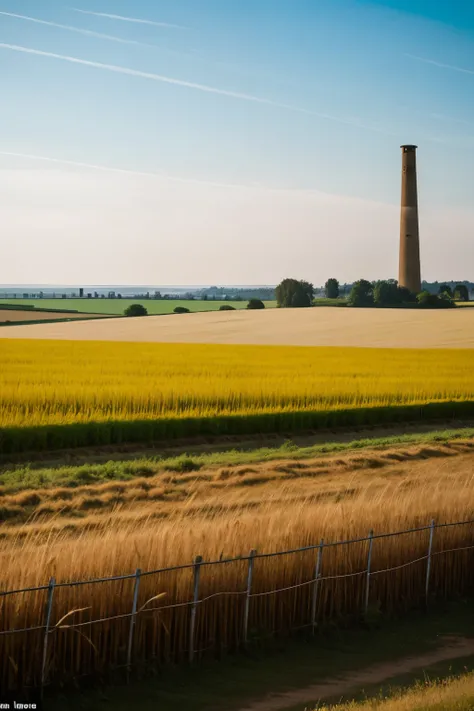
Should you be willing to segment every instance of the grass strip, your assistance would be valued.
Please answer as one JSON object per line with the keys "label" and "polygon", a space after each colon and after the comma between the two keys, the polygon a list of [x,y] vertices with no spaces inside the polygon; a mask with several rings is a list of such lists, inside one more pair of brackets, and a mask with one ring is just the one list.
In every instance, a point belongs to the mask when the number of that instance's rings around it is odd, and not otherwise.
{"label": "grass strip", "polygon": [[205,467],[234,466],[284,459],[296,460],[366,449],[384,449],[399,445],[442,443],[462,439],[470,439],[474,437],[474,427],[464,427],[423,433],[415,433],[369,438],[356,439],[350,442],[332,442],[300,447],[289,440],[277,448],[263,447],[249,451],[234,449],[218,452],[198,454],[186,453],[171,457],[157,456],[136,458],[132,460],[110,461],[103,463],[89,463],[77,466],[44,467],[30,463],[16,466],[6,465],[0,475],[0,485],[2,494],[9,494],[33,488],[49,488],[59,486],[67,486],[72,487],[115,480],[126,481],[137,477],[152,476],[162,471],[183,472],[197,471]]}

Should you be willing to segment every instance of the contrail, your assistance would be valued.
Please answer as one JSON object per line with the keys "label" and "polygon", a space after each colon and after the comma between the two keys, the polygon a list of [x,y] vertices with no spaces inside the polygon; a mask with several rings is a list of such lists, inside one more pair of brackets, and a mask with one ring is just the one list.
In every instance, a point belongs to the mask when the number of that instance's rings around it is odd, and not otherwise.
{"label": "contrail", "polygon": [[316,112],[303,108],[277,102],[264,98],[248,94],[231,91],[210,86],[137,70],[115,65],[111,65],[78,58],[5,43],[0,43],[0,48],[23,53],[57,59],[75,64],[101,69],[130,76],[138,77],[158,82],[179,86],[196,90],[269,106],[325,119],[379,133],[386,134],[385,130],[363,124],[343,118],[323,113]]}
{"label": "contrail", "polygon": [[53,27],[93,37],[117,42],[127,44],[143,46],[156,48],[156,45],[146,44],[142,42],[134,40],[130,40],[80,28],[73,26],[65,25],[28,16],[8,12],[0,11],[0,15],[32,22],[39,24]]}
{"label": "contrail", "polygon": [[456,123],[472,127],[474,126],[474,123],[461,119],[455,118],[451,116],[447,116],[443,114],[431,113],[430,116],[435,119],[443,121]]}
{"label": "contrail", "polygon": [[[141,171],[134,170],[87,163],[45,156],[6,151],[0,151],[0,156],[19,158],[51,163],[86,169],[103,172],[114,173],[130,176],[144,177],[182,183],[188,183],[223,188],[255,190],[255,186],[250,186],[244,185],[215,182],[189,178],[174,177],[164,173]],[[268,190],[279,190],[275,188],[267,188],[265,186],[259,189]]]}
{"label": "contrail", "polygon": [[180,29],[188,29],[179,25],[142,19],[134,18],[112,14],[84,10],[75,8],[70,8],[75,12],[92,16],[120,21],[150,25],[160,27]]}
{"label": "contrail", "polygon": [[474,70],[463,68],[453,65],[443,63],[433,60],[425,58],[415,55],[405,53],[405,56],[409,57],[416,60],[442,68],[453,70],[458,72],[465,73],[470,75],[474,75]]}

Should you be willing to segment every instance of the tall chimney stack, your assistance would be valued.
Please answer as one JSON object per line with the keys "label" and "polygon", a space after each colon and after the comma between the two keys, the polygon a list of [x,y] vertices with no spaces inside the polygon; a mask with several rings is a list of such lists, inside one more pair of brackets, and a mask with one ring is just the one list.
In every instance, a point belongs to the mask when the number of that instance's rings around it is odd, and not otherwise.
{"label": "tall chimney stack", "polygon": [[402,183],[401,206],[400,241],[399,278],[399,285],[407,288],[414,293],[419,293],[421,289],[421,279],[419,233],[416,157],[416,145],[402,145]]}

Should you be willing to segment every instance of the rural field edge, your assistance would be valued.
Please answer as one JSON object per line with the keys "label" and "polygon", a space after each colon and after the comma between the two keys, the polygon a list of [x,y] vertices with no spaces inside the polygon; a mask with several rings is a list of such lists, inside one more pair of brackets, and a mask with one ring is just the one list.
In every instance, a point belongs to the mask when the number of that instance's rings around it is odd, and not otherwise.
{"label": "rural field edge", "polygon": [[408,422],[422,422],[451,419],[465,419],[474,417],[474,400],[425,402],[401,405],[341,408],[315,411],[311,410],[250,414],[215,415],[208,417],[162,417],[158,419],[147,419],[79,422],[68,424],[51,424],[32,426],[0,427],[0,454],[7,455],[22,452],[54,451],[74,447],[84,447],[128,443],[156,443],[183,438],[207,436],[240,435],[260,433],[293,433],[321,428],[345,427]]}

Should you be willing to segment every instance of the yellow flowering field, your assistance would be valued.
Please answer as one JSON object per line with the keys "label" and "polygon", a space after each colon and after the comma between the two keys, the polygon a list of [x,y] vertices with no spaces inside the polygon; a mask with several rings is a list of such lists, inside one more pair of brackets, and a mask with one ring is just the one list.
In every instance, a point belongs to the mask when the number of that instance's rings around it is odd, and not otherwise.
{"label": "yellow flowering field", "polygon": [[[346,423],[357,424],[428,416],[446,416],[474,413],[474,360],[469,350],[438,350],[263,346],[5,340],[1,343],[0,396],[0,449],[11,450],[8,442],[13,436],[20,450],[21,430],[38,433],[45,428],[64,441],[38,443],[39,447],[147,439],[159,436],[171,437],[201,434],[291,430]],[[109,434],[94,436],[94,428]],[[59,428],[70,431],[68,435],[60,435]],[[77,433],[88,431],[86,441]]]}

